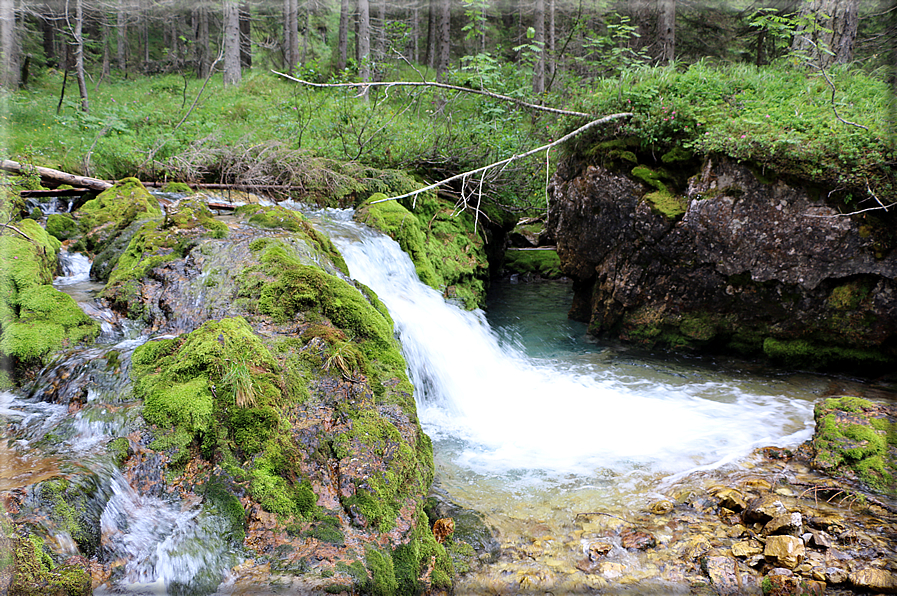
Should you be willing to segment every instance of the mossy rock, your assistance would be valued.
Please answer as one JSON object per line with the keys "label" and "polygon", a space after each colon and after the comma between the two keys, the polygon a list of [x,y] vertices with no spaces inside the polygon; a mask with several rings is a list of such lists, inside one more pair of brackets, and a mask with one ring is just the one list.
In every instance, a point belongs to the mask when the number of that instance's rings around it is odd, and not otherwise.
{"label": "mossy rock", "polygon": [[897,493],[895,482],[897,478],[897,425],[894,421],[897,416],[897,408],[891,405],[875,403],[855,396],[843,396],[824,400],[816,405],[814,412],[816,428],[811,444],[814,451],[813,466],[830,474],[859,480],[873,490],[893,496]]}
{"label": "mossy rock", "polygon": [[418,197],[414,213],[407,206],[395,201],[376,202],[388,198],[379,193],[372,196],[356,210],[356,219],[392,237],[410,257],[421,281],[439,291],[447,298],[457,300],[466,308],[476,308],[484,303],[489,270],[483,241],[479,234],[482,230],[482,221],[474,234],[475,220],[468,212],[455,213],[454,207],[431,195],[423,194]]}
{"label": "mossy rock", "polygon": [[92,593],[91,584],[91,577],[87,570],[77,565],[55,563],[45,547],[43,539],[33,534],[18,534],[14,539],[14,558],[8,594],[19,596],[88,596]]}
{"label": "mossy rock", "polygon": [[638,165],[631,170],[631,175],[649,186],[654,188],[659,191],[668,192],[667,185],[661,180],[665,177],[663,173],[651,169],[643,165]]}
{"label": "mossy rock", "polygon": [[163,214],[156,200],[136,178],[126,178],[116,182],[113,186],[87,202],[78,209],[77,214],[80,228],[85,233],[85,248],[92,253],[101,252],[110,239],[137,219],[161,218]]}
{"label": "mossy rock", "polygon": [[831,342],[825,343],[802,339],[781,339],[774,337],[766,337],[763,341],[762,348],[765,355],[772,360],[778,363],[793,367],[803,367],[815,370],[828,365],[838,365],[851,364],[856,366],[879,365],[890,361],[894,359],[882,349],[845,346],[840,346]]}
{"label": "mossy rock", "polygon": [[95,338],[99,333],[100,327],[88,317],[71,297],[53,288],[51,284],[57,267],[57,254],[61,245],[58,239],[50,235],[33,220],[25,219],[15,224],[21,234],[6,229],[0,238],[0,325],[2,332],[0,339],[0,352],[13,360],[15,376],[28,367],[40,365],[46,356],[64,347]]}
{"label": "mossy rock", "polygon": [[644,198],[650,205],[654,212],[664,216],[667,219],[674,220],[685,214],[688,206],[687,199],[674,195],[665,189],[647,193]]}
{"label": "mossy rock", "polygon": [[168,182],[161,188],[162,192],[171,193],[175,193],[179,194],[190,195],[194,194],[193,190],[188,184],[179,182]]}
{"label": "mossy rock", "polygon": [[560,268],[560,260],[556,251],[544,249],[520,250],[509,249],[505,254],[504,267],[507,271],[514,273],[537,274],[545,278],[554,279],[562,276],[563,274]]}
{"label": "mossy rock", "polygon": [[68,214],[63,214],[55,213],[49,215],[47,219],[46,228],[47,233],[53,236],[59,240],[64,241],[79,235],[79,229],[78,225],[72,216]]}

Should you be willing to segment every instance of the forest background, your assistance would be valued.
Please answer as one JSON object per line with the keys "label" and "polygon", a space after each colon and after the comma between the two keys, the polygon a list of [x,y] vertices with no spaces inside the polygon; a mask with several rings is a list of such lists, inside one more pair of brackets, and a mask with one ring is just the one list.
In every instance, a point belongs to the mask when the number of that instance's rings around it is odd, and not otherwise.
{"label": "forest background", "polygon": [[[0,102],[3,131],[0,146],[4,158],[109,179],[135,175],[143,180],[222,183],[344,204],[370,186],[370,179],[389,180],[384,170],[401,169],[425,181],[439,180],[549,143],[590,120],[610,113],[633,113],[568,144],[565,151],[587,156],[612,139],[627,139],[627,149],[659,159],[673,147],[697,157],[721,153],[773,172],[824,186],[847,211],[882,208],[895,201],[897,50],[897,7],[884,0],[744,0],[732,2],[572,0],[290,0],[267,2],[131,0],[46,2],[0,0],[3,87]],[[483,190],[485,199],[513,213],[537,215],[545,210],[545,188],[558,156],[546,152],[457,182],[444,190],[456,197]],[[278,75],[277,71],[311,83],[429,81],[500,94],[514,101],[440,87],[312,87]],[[526,104],[566,109],[580,115],[545,112]]]}

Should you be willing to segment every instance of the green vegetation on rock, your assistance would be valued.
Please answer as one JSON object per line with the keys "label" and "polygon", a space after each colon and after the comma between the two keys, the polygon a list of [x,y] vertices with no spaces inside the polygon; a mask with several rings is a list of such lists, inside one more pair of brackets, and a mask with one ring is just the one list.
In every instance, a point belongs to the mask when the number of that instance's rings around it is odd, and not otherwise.
{"label": "green vegetation on rock", "polygon": [[813,465],[832,474],[844,475],[857,478],[874,490],[895,495],[894,481],[897,476],[897,466],[894,456],[897,451],[897,430],[882,408],[867,400],[851,396],[827,399],[817,405],[814,411],[816,430],[811,443],[815,453]]}
{"label": "green vegetation on rock", "polygon": [[17,535],[14,539],[14,567],[11,574],[11,582],[8,588],[10,595],[35,596],[49,594],[63,596],[89,596],[91,592],[91,576],[84,568],[70,564],[57,565],[45,549],[44,540],[33,534]]}
{"label": "green vegetation on rock", "polygon": [[443,293],[446,298],[457,300],[467,309],[479,307],[484,303],[488,270],[488,263],[484,249],[482,220],[474,234],[474,217],[467,211],[456,212],[452,205],[426,193],[418,196],[413,211],[396,201],[375,202],[388,198],[381,193],[376,193],[360,206],[355,216],[357,220],[377,229],[393,238],[410,257],[422,282]]}
{"label": "green vegetation on rock", "polygon": [[516,250],[510,249],[505,252],[504,268],[508,271],[515,273],[528,273],[537,274],[545,278],[553,279],[563,276],[560,267],[560,260],[556,250],[540,249]]}

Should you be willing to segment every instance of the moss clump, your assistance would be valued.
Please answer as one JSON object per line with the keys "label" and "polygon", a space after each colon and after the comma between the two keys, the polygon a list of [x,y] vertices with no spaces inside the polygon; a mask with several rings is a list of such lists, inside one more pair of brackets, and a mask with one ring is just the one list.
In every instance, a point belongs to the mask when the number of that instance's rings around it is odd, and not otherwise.
{"label": "moss clump", "polygon": [[72,238],[79,234],[79,229],[75,220],[68,214],[59,214],[55,213],[49,215],[47,219],[46,228],[47,233],[62,241]]}
{"label": "moss clump", "polygon": [[631,171],[631,174],[636,178],[659,191],[668,192],[667,185],[660,179],[664,177],[662,173],[653,170],[643,165],[635,166]]}
{"label": "moss clump", "polygon": [[2,332],[0,339],[0,352],[13,359],[16,366],[27,367],[40,364],[47,355],[65,346],[96,337],[100,327],[88,317],[71,297],[50,286],[56,269],[56,256],[61,243],[32,220],[26,219],[15,224],[22,234],[6,229],[0,237],[0,325]]}
{"label": "moss clump", "polygon": [[669,151],[661,156],[661,161],[666,164],[681,162],[686,162],[692,159],[694,154],[678,145]]}
{"label": "moss clump", "polygon": [[177,193],[186,195],[190,195],[195,194],[193,190],[188,184],[179,182],[169,182],[162,187],[162,191],[168,193]]}
{"label": "moss clump", "polygon": [[867,285],[857,281],[853,281],[835,287],[829,296],[827,303],[829,308],[840,311],[854,311],[864,301],[869,297],[870,289]]}
{"label": "moss clump", "polygon": [[815,369],[833,363],[871,364],[888,362],[889,358],[881,350],[849,347],[826,344],[819,344],[806,340],[783,340],[770,337],[766,337],[763,342],[763,351],[767,357],[790,366],[802,366]]}
{"label": "moss clump", "polygon": [[14,566],[8,593],[18,595],[28,595],[47,594],[71,596],[89,596],[91,592],[91,578],[85,569],[74,565],[56,565],[46,549],[43,539],[31,534],[23,536],[16,536],[14,540]]}
{"label": "moss clump", "polygon": [[557,278],[563,276],[560,267],[560,260],[555,250],[534,249],[536,250],[508,250],[505,254],[504,266],[508,271],[518,273],[534,273],[546,278]]}
{"label": "moss clump", "polygon": [[388,393],[398,403],[413,413],[412,388],[404,371],[405,363],[393,334],[393,322],[374,306],[368,297],[366,288],[357,288],[341,278],[326,273],[319,268],[303,264],[290,245],[278,239],[271,239],[267,242],[256,245],[260,265],[245,270],[242,282],[241,296],[252,301],[260,313],[270,316],[277,322],[283,324],[300,317],[307,318],[312,313],[324,317],[349,338],[365,358],[360,364],[378,399],[386,399],[387,392],[384,382],[396,380]]}
{"label": "moss clump", "polygon": [[[235,213],[246,218],[248,222],[265,228],[277,228],[286,230],[298,235],[317,251],[327,256],[333,264],[340,272],[349,277],[349,270],[342,256],[333,244],[330,238],[316,230],[302,214],[277,206],[262,206],[254,204],[240,206]],[[257,239],[256,243],[266,241],[263,239]],[[251,247],[254,251],[258,249],[258,244],[255,248]]]}
{"label": "moss clump", "polygon": [[893,457],[895,426],[888,421],[886,413],[882,415],[882,407],[862,398],[847,396],[827,399],[817,405],[814,412],[816,427],[812,443],[815,453],[813,464],[817,467],[832,473],[856,477],[874,490],[891,494],[895,493],[894,481],[897,476],[897,465]]}
{"label": "moss clump", "polygon": [[137,178],[124,178],[95,198],[86,202],[77,212],[80,228],[85,233],[84,248],[93,253],[98,253],[123,230],[136,220],[151,218],[161,218],[163,214],[156,201]]}
{"label": "moss clump", "polygon": [[677,196],[664,189],[645,194],[645,199],[650,204],[653,211],[662,215],[668,219],[673,220],[678,218],[686,212],[688,205],[687,200],[682,197]]}
{"label": "moss clump", "polygon": [[474,234],[475,218],[467,211],[455,213],[454,206],[426,193],[417,197],[413,213],[408,209],[409,205],[403,205],[395,201],[374,203],[387,197],[379,193],[370,197],[356,212],[356,219],[377,229],[395,239],[411,259],[422,282],[442,292],[445,297],[459,302],[466,308],[474,308],[484,303],[488,270],[488,261],[485,254],[483,241],[480,237],[483,228],[482,221]]}

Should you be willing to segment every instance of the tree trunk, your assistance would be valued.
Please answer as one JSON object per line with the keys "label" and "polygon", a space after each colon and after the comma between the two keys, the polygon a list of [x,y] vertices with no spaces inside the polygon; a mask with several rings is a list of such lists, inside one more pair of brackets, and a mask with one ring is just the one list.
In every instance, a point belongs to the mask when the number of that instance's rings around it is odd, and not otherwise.
{"label": "tree trunk", "polygon": [[235,85],[241,83],[240,50],[239,9],[235,0],[224,0],[223,14],[224,28],[224,74],[223,81],[225,85]]}
{"label": "tree trunk", "polygon": [[435,69],[437,60],[436,58],[437,50],[437,8],[436,4],[437,0],[429,0],[428,5],[428,23],[427,36],[426,59],[426,64],[429,69]]}
{"label": "tree trunk", "polygon": [[195,10],[196,24],[196,70],[198,78],[204,79],[209,75],[209,71],[211,67],[211,53],[209,31],[209,16],[208,9],[200,3]]}
{"label": "tree trunk", "polygon": [[141,35],[143,44],[143,71],[146,72],[150,70],[150,57],[149,34],[150,6],[145,6],[142,21]]}
{"label": "tree trunk", "polygon": [[547,90],[550,90],[551,83],[554,79],[556,67],[556,4],[555,0],[549,0],[548,8],[549,12],[549,17],[547,37],[546,71],[546,75],[549,81]]}
{"label": "tree trunk", "polygon": [[56,52],[55,27],[50,19],[46,14],[41,17],[41,26],[43,46],[45,57],[45,64],[48,68],[57,60]]}
{"label": "tree trunk", "polygon": [[126,52],[127,36],[127,31],[126,14],[124,4],[125,0],[119,0],[116,12],[116,60],[118,69],[125,73],[127,66],[127,56]]}
{"label": "tree trunk", "polygon": [[386,54],[387,31],[386,28],[386,0],[378,0],[377,5],[378,10],[377,39],[375,55],[378,61],[382,61]]}
{"label": "tree trunk", "polygon": [[241,66],[248,69],[252,67],[251,19],[251,7],[249,2],[245,0],[240,4],[239,15],[240,45],[240,58]]}
{"label": "tree trunk", "polygon": [[49,181],[57,185],[68,184],[72,186],[101,191],[109,188],[113,185],[105,181],[93,178],[74,175],[54,169],[37,166],[29,165],[24,166],[17,162],[9,160],[2,160],[0,163],[0,170],[4,170],[17,174],[33,171],[40,175],[43,180]]}
{"label": "tree trunk", "polygon": [[301,55],[299,59],[300,65],[305,66],[308,47],[308,39],[311,28],[311,13],[310,0],[306,0],[304,14],[305,18],[305,22],[303,30],[303,38]]}
{"label": "tree trunk", "polygon": [[12,90],[18,87],[19,81],[19,67],[17,61],[17,56],[15,22],[15,11],[14,0],[0,0],[0,55],[0,78],[0,84],[8,90]]}
{"label": "tree trunk", "polygon": [[102,41],[103,51],[102,66],[101,79],[109,75],[110,73],[110,64],[111,60],[110,55],[109,28],[108,17],[105,11],[102,15]]}
{"label": "tree trunk", "polygon": [[534,11],[534,27],[535,33],[533,41],[538,50],[533,72],[533,93],[538,94],[543,93],[545,88],[545,9],[544,0],[535,0]]}
{"label": "tree trunk", "polygon": [[847,63],[853,60],[855,40],[858,26],[858,0],[813,0],[802,4],[801,16],[812,20],[816,26],[799,31],[792,44],[792,50],[805,54],[817,65],[824,68],[834,63]]}
{"label": "tree trunk", "polygon": [[450,65],[450,32],[451,10],[451,4],[450,0],[438,0],[438,31],[436,77],[438,82],[443,82],[445,78],[445,74]]}
{"label": "tree trunk", "polygon": [[370,21],[369,4],[368,0],[358,0],[358,49],[359,75],[362,81],[369,82],[371,78],[370,35]]}
{"label": "tree trunk", "polygon": [[89,103],[85,79],[84,66],[84,48],[82,31],[83,27],[83,0],[76,0],[75,7],[75,21],[73,33],[75,45],[75,69],[81,101],[81,108],[83,112],[89,113]]}
{"label": "tree trunk", "polygon": [[658,0],[658,5],[657,30],[660,49],[659,58],[662,63],[671,63],[675,58],[675,28],[676,0]]}
{"label": "tree trunk", "polygon": [[340,5],[340,15],[338,35],[338,53],[337,70],[341,72],[346,69],[348,54],[348,32],[349,10],[349,0],[341,0]]}
{"label": "tree trunk", "polygon": [[419,63],[419,58],[420,16],[420,8],[416,0],[415,1],[411,10],[411,41],[412,45],[410,49],[410,54],[409,58],[412,63]]}

